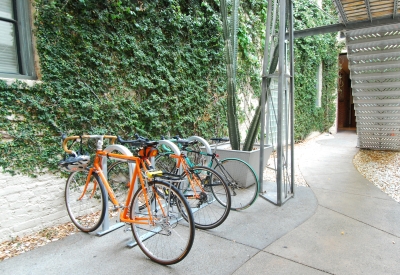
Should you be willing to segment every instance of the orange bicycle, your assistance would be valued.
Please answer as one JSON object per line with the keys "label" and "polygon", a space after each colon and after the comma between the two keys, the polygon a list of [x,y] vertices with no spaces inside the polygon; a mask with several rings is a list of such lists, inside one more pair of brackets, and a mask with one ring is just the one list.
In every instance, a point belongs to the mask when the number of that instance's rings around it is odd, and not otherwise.
{"label": "orange bicycle", "polygon": [[[162,179],[170,182],[179,189],[187,200],[192,211],[196,228],[205,229],[211,229],[220,225],[225,221],[229,214],[231,205],[231,197],[228,186],[221,175],[213,169],[205,166],[191,166],[187,157],[183,152],[176,155],[171,153],[167,157],[160,160],[156,156],[154,165],[157,169],[162,170],[162,175],[158,175]],[[129,170],[127,164],[122,162],[115,162],[109,168],[108,173],[110,182],[118,183],[118,185],[124,184],[129,178]],[[132,141],[118,138],[118,143],[127,146],[133,146]],[[178,142],[186,146],[192,142],[180,139]],[[165,161],[167,161],[169,166],[172,162],[173,169],[165,169]],[[182,211],[182,216],[186,218],[185,213]],[[136,134],[135,138],[140,137]],[[125,179],[121,181],[116,179]]]}
{"label": "orange bicycle", "polygon": [[[135,141],[135,146],[139,147],[138,156],[130,156],[107,152],[103,151],[103,139],[110,139],[113,143],[117,136],[91,135],[63,137],[62,147],[69,154],[68,158],[58,163],[64,171],[72,172],[67,180],[65,191],[65,200],[68,213],[73,223],[81,230],[85,232],[91,232],[97,229],[103,222],[106,210],[107,194],[114,205],[120,209],[120,221],[131,225],[133,235],[141,250],[152,260],[158,263],[166,265],[174,264],[185,258],[191,249],[194,240],[195,228],[193,216],[190,207],[181,192],[170,183],[155,179],[162,172],[153,170],[148,158],[157,155],[157,142],[140,139]],[[102,170],[102,158],[115,159],[133,164],[133,175],[130,181],[126,201],[121,203],[117,199]],[[96,151],[92,167],[88,167],[90,160],[89,156],[82,154],[82,139],[93,139],[97,140]],[[78,152],[68,149],[67,142],[79,140],[81,147]]]}

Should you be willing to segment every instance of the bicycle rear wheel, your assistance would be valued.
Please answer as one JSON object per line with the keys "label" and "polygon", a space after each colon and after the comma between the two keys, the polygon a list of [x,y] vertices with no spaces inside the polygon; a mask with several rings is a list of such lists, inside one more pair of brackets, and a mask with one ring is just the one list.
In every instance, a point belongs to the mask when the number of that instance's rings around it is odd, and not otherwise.
{"label": "bicycle rear wheel", "polygon": [[170,173],[174,173],[176,168],[176,159],[170,157],[170,154],[172,153],[160,153],[160,154],[156,156],[154,164],[154,166],[156,170],[160,170],[164,172]]}
{"label": "bicycle rear wheel", "polygon": [[[189,178],[194,184],[194,191],[189,182],[182,182],[179,184],[179,188],[187,200],[192,210],[195,224],[197,228],[204,229],[211,229],[216,227],[223,223],[229,214],[231,203],[231,196],[227,185],[221,176],[213,169],[203,166],[197,166],[190,168]],[[185,218],[184,213],[183,216]]]}
{"label": "bicycle rear wheel", "polygon": [[[186,200],[177,188],[168,183],[160,181],[153,181],[149,183],[149,192],[148,196],[154,195],[155,199],[150,202],[149,206],[152,218],[155,219],[153,223],[145,221],[143,224],[135,223],[131,224],[133,235],[142,252],[152,260],[160,264],[167,265],[178,263],[186,257],[190,250],[194,241],[195,227],[193,220],[193,216]],[[135,194],[133,198],[130,210],[131,219],[150,217],[147,207],[140,209],[143,201],[145,201],[144,196],[144,192],[141,187]],[[181,210],[187,218],[186,222],[181,216]]]}
{"label": "bicycle rear wheel", "polygon": [[91,175],[89,183],[86,186],[86,182],[88,175],[88,171],[78,171],[70,174],[67,180],[65,190],[65,201],[67,210],[71,220],[77,228],[84,232],[91,232],[97,229],[102,223],[105,217],[106,201],[105,197],[106,193],[105,189],[101,180],[95,172]]}
{"label": "bicycle rear wheel", "polygon": [[187,149],[186,155],[189,160],[190,160],[191,166],[206,166],[207,161],[207,157],[206,156],[199,153],[206,149],[204,149],[204,147],[202,151],[202,144],[198,142],[197,143],[191,144]]}
{"label": "bicycle rear wheel", "polygon": [[[116,197],[119,203],[124,205],[126,201],[127,196],[130,184],[129,163],[125,161],[115,161],[108,167],[107,172],[108,182]],[[112,204],[111,200],[108,201]]]}
{"label": "bicycle rear wheel", "polygon": [[254,171],[249,164],[239,159],[231,158],[227,158],[217,163],[214,169],[221,174],[224,178],[229,187],[230,192],[231,196],[231,210],[243,210],[247,208],[252,205],[255,201],[259,192],[259,184],[258,179]]}

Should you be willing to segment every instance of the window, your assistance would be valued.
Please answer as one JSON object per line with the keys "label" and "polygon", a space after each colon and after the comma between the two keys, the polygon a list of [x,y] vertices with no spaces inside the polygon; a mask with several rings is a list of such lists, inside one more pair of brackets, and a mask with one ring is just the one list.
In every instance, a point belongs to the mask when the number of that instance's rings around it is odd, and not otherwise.
{"label": "window", "polygon": [[34,67],[30,17],[30,5],[28,0],[0,0],[0,77],[27,79],[35,79],[36,77]]}

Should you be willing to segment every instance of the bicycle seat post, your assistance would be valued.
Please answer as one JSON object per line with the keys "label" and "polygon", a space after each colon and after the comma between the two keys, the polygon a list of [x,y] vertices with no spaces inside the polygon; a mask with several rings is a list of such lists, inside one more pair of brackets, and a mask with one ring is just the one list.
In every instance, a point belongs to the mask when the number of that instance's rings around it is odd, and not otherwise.
{"label": "bicycle seat post", "polygon": [[217,140],[215,145],[214,148],[214,152],[212,153],[216,154],[218,143],[219,145],[219,141]]}

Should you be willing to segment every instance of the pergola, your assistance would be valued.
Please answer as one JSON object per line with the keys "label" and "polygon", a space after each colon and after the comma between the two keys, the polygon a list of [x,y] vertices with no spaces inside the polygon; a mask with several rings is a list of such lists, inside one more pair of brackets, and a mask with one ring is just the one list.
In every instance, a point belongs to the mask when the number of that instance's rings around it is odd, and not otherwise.
{"label": "pergola", "polygon": [[[276,122],[277,129],[276,152],[276,192],[261,194],[265,199],[279,206],[294,195],[294,145],[293,127],[294,123],[294,87],[293,40],[297,38],[333,32],[341,32],[346,36],[346,40],[355,109],[357,120],[358,146],[362,148],[385,150],[400,150],[400,21],[398,0],[332,0],[336,8],[338,21],[334,24],[301,30],[293,30],[293,0],[284,1],[268,0],[268,21],[266,27],[266,48],[264,52],[263,79],[261,106],[266,104],[266,95],[270,93],[265,82],[273,77],[278,83],[278,97],[276,108],[277,117]],[[271,60],[271,49],[274,43],[272,36],[278,37],[279,57],[279,66],[277,74],[269,75],[266,69]],[[262,107],[261,122],[261,133],[268,132],[269,111]],[[265,139],[262,133],[260,141],[260,163],[259,178],[262,183],[264,162],[263,154]],[[271,21],[276,13],[280,22],[286,22],[279,25],[279,29],[274,30],[275,22]],[[283,20],[288,14],[288,20]]]}

